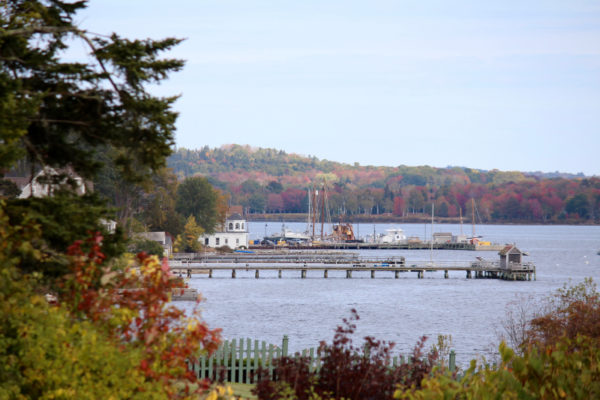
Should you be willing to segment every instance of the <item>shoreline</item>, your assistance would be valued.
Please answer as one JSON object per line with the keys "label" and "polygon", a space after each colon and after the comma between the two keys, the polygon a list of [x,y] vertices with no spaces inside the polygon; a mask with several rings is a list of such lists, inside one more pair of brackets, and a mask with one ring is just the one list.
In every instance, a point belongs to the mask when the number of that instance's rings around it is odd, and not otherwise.
{"label": "shoreline", "polygon": [[[401,217],[385,214],[378,215],[355,215],[342,219],[342,223],[349,223],[353,224],[358,223],[386,223],[390,224],[417,223],[431,223],[431,216],[424,214],[415,214]],[[246,220],[250,222],[306,222],[308,217],[306,213],[278,213],[274,214],[266,213],[245,214]],[[598,226],[600,224],[587,221],[585,222],[568,219],[561,221],[535,222],[528,220],[506,221],[491,221],[477,222],[476,225],[520,225],[543,226],[577,225],[586,226]],[[433,221],[437,224],[461,224],[460,217],[439,217],[435,216]],[[463,217],[462,223],[469,226],[472,222]],[[332,218],[331,222],[335,224],[340,221]]]}

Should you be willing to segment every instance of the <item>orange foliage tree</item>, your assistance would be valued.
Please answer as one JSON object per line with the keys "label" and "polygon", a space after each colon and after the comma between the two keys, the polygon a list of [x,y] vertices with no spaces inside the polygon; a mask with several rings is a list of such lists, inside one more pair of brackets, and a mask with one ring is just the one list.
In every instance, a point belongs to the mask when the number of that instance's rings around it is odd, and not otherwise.
{"label": "orange foliage tree", "polygon": [[196,308],[189,317],[183,311],[169,304],[171,293],[182,289],[181,281],[170,274],[166,258],[161,265],[156,257],[150,257],[142,253],[138,254],[137,261],[120,270],[104,265],[104,256],[101,249],[102,237],[97,233],[85,242],[77,241],[68,250],[71,266],[71,273],[65,276],[61,285],[60,302],[77,318],[91,321],[124,348],[131,347],[142,349],[143,357],[138,367],[149,380],[162,382],[166,393],[171,398],[177,398],[206,389],[209,382],[201,381],[188,369],[187,362],[202,351],[209,353],[215,351],[219,342],[219,329],[211,330],[200,318],[199,312]]}

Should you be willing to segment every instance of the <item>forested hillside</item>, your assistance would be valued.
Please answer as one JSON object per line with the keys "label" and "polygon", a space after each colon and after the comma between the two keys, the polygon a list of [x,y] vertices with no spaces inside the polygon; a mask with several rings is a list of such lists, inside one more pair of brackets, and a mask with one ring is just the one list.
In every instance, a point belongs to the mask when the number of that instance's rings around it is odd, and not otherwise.
{"label": "forested hillside", "polygon": [[230,194],[231,203],[242,205],[250,213],[291,213],[306,212],[308,201],[307,190],[310,186],[321,187],[325,182],[328,188],[330,209],[333,215],[378,215],[385,214],[402,217],[431,212],[431,203],[435,204],[435,214],[440,217],[457,217],[461,214],[471,215],[471,199],[474,199],[479,220],[483,222],[577,223],[597,223],[600,219],[600,179],[596,177],[492,170],[485,171],[461,167],[435,168],[424,166],[410,167],[402,165],[386,167],[351,165],[287,153],[272,149],[256,149],[248,146],[229,145],[218,148],[203,148],[198,150],[178,149],[167,161],[179,178],[200,175],[208,177],[213,185]]}

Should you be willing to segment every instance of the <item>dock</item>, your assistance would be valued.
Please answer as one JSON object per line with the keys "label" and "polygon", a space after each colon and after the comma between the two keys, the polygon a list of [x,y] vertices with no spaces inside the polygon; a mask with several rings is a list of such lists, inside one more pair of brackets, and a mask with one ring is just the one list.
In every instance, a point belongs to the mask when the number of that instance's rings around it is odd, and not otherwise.
{"label": "dock", "polygon": [[499,262],[481,260],[472,262],[424,262],[406,263],[402,256],[398,258],[364,259],[359,258],[347,259],[342,258],[334,262],[330,262],[311,258],[304,260],[258,260],[252,261],[248,259],[241,261],[222,260],[218,262],[212,261],[202,262],[186,261],[172,262],[171,267],[172,272],[190,277],[196,273],[204,273],[210,280],[216,271],[230,271],[231,277],[235,279],[240,271],[253,271],[256,279],[260,278],[261,272],[272,271],[277,271],[277,278],[290,277],[299,277],[304,280],[310,275],[314,277],[330,278],[330,272],[341,271],[345,273],[345,278],[350,279],[358,274],[369,276],[373,279],[377,277],[392,276],[397,280],[402,273],[414,273],[418,279],[423,279],[426,273],[443,272],[444,279],[448,279],[451,271],[462,271],[467,279],[498,279],[528,281],[536,279],[536,269],[533,263],[524,263],[503,265]]}
{"label": "dock", "polygon": [[249,250],[280,249],[309,250],[315,251],[316,250],[458,250],[481,251],[498,251],[504,248],[505,245],[496,244],[484,245],[469,243],[432,243],[426,242],[392,243],[375,243],[353,242],[343,242],[331,243],[324,242],[320,243],[275,245],[270,246],[266,245],[250,245]]}
{"label": "dock", "polygon": [[468,243],[435,243],[432,245],[426,242],[404,243],[375,243],[353,242],[341,242],[331,243],[324,242],[320,243],[313,243],[309,245],[299,244],[293,244],[282,246],[250,245],[248,249],[253,250],[285,248],[300,250],[431,250],[478,250],[476,245]]}
{"label": "dock", "polygon": [[254,271],[254,276],[257,280],[263,271],[277,271],[277,277],[282,278],[285,272],[286,276],[299,276],[304,279],[310,274],[329,278],[329,272],[345,272],[345,277],[349,279],[355,274],[369,273],[371,278],[378,276],[393,275],[397,280],[401,273],[416,273],[417,278],[422,279],[426,273],[443,271],[445,280],[449,278],[449,272],[463,271],[467,279],[479,279],[483,278],[494,279],[529,281],[536,279],[536,265],[531,262],[524,262],[522,257],[528,255],[514,245],[506,245],[499,253],[499,260],[495,261],[486,260],[481,257],[476,257],[476,261],[429,261],[407,262],[404,256],[362,256],[355,252],[324,250],[310,252],[282,249],[250,253],[238,252],[225,254],[203,253],[178,254],[170,263],[170,268],[174,273],[190,277],[194,274],[204,274],[211,278],[216,271],[231,271],[231,278],[236,278],[239,271]]}

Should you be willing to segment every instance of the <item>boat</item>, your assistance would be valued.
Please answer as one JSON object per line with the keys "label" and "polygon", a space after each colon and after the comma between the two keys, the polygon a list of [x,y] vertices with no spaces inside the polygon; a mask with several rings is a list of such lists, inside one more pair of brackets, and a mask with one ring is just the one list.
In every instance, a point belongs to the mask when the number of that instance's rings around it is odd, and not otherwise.
{"label": "boat", "polygon": [[280,233],[273,235],[264,237],[264,239],[269,242],[275,243],[279,243],[283,242],[288,243],[297,243],[310,242],[311,238],[308,232],[299,233],[286,228],[284,224]]}
{"label": "boat", "polygon": [[386,230],[386,234],[381,234],[375,237],[375,243],[390,244],[402,244],[407,243],[407,238],[402,228],[390,228]]}

